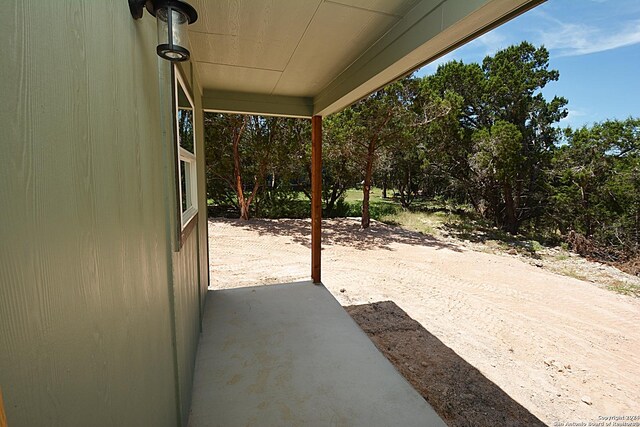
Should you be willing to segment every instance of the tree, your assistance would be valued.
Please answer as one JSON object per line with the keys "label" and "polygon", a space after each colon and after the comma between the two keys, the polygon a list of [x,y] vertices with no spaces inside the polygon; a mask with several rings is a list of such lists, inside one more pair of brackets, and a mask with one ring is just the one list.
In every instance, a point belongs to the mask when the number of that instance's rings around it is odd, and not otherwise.
{"label": "tree", "polygon": [[514,215],[510,212],[510,200],[505,200],[505,209],[501,210],[494,206],[494,215],[496,222],[502,223],[507,231],[515,234],[519,229],[522,222],[542,215],[548,198],[546,173],[549,169],[555,142],[558,136],[558,130],[552,125],[567,116],[566,99],[557,97],[548,102],[540,92],[549,82],[559,79],[559,71],[549,69],[548,52],[544,47],[537,48],[526,41],[518,45],[509,47],[483,60],[483,69],[486,80],[486,88],[483,99],[484,109],[482,122],[484,126],[492,126],[499,121],[511,123],[516,127],[521,137],[519,151],[521,162],[518,167],[512,192]]}
{"label": "tree", "polygon": [[423,175],[422,162],[420,158],[418,150],[414,146],[409,149],[403,149],[406,147],[390,147],[382,153],[384,169],[388,182],[397,190],[396,194],[403,208],[408,210],[421,188],[421,183]]}
{"label": "tree", "polygon": [[[459,199],[463,194],[479,213],[511,233],[517,233],[524,222],[541,217],[548,202],[548,173],[559,130],[553,125],[566,116],[566,99],[557,97],[547,102],[539,91],[548,83],[558,79],[560,73],[548,67],[548,51],[543,47],[537,48],[526,42],[510,47],[485,58],[482,65],[452,62],[439,67],[436,73],[425,80],[425,85],[443,97],[451,99],[455,114],[431,124],[424,133],[425,161],[433,171],[450,178],[449,195]],[[499,169],[515,163],[517,167],[508,173]],[[488,141],[499,142],[500,148],[492,148]],[[495,156],[512,156],[508,159],[500,159]],[[505,138],[515,138],[512,142]]]}
{"label": "tree", "polygon": [[363,194],[361,226],[366,229],[370,224],[370,192],[376,164],[380,153],[386,150],[415,150],[417,131],[437,118],[447,114],[451,110],[451,106],[432,92],[423,91],[418,79],[409,77],[385,87],[340,113],[333,120],[333,126],[341,130],[341,137],[350,143],[353,148],[352,152],[361,163],[363,182]]}
{"label": "tree", "polygon": [[234,162],[233,143],[244,124],[244,117],[240,115],[231,115],[216,113],[205,113],[204,117],[206,178],[207,182],[207,198],[217,203],[229,204],[239,211],[239,207],[234,179]]}
{"label": "tree", "polygon": [[445,116],[423,127],[420,137],[421,155],[425,172],[430,177],[424,181],[432,183],[431,187],[426,189],[428,194],[433,196],[440,195],[460,203],[471,203],[477,211],[484,215],[485,213],[480,190],[469,164],[469,159],[474,150],[473,133],[481,127],[483,108],[482,100],[485,83],[484,73],[478,64],[464,64],[459,61],[453,61],[439,66],[435,74],[424,78],[421,83],[423,92],[434,92],[436,96],[446,100],[451,108]]}
{"label": "tree", "polygon": [[573,230],[595,241],[598,245],[622,249],[632,253],[637,252],[640,237],[640,120],[630,118],[624,121],[608,121],[574,130],[566,128],[564,144],[558,148],[554,158],[553,202],[549,214],[563,234]]}
{"label": "tree", "polygon": [[237,207],[241,219],[249,219],[252,204],[261,190],[266,187],[267,175],[271,175],[273,187],[275,185],[275,176],[285,170],[284,165],[291,163],[291,147],[289,143],[297,144],[287,137],[287,119],[269,117],[207,113],[205,119],[206,153],[209,197],[223,197]]}
{"label": "tree", "polygon": [[518,185],[518,172],[523,165],[524,161],[521,148],[522,135],[515,124],[499,120],[489,128],[483,128],[474,134],[475,149],[470,162],[476,176],[486,190],[485,198],[492,198],[501,193],[501,201],[492,200],[492,205],[504,205],[504,224],[500,223],[508,232],[517,233],[519,203],[521,199],[514,195],[514,190]]}
{"label": "tree", "polygon": [[274,216],[278,217],[284,212],[288,212],[288,207],[295,202],[300,191],[308,193],[310,186],[310,140],[311,129],[309,120],[286,118],[270,118],[265,124],[270,127],[270,132],[274,134],[274,138],[268,143],[270,153],[265,178],[265,183],[256,196],[255,207],[255,215]]}
{"label": "tree", "polygon": [[351,145],[352,151],[360,161],[363,177],[363,197],[361,226],[366,229],[370,224],[369,201],[376,155],[380,149],[393,143],[400,144],[406,142],[409,138],[409,126],[408,111],[406,107],[407,97],[404,82],[396,82],[378,91],[349,108],[338,114],[333,119],[332,127],[340,129],[339,136]]}
{"label": "tree", "polygon": [[334,215],[347,189],[355,187],[360,180],[360,169],[357,154],[357,148],[351,143],[349,130],[345,125],[340,114],[327,117],[324,121],[322,182],[322,195],[325,215]]}

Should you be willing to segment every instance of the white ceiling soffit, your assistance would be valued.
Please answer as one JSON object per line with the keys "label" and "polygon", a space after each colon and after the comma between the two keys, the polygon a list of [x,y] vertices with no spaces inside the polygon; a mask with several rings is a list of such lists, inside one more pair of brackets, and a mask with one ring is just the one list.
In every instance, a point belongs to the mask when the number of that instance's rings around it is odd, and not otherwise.
{"label": "white ceiling soffit", "polygon": [[217,0],[191,0],[199,13],[199,20],[189,28],[192,57],[203,91],[203,105],[206,110],[300,117],[331,114],[344,108],[376,90],[544,1],[539,0]]}

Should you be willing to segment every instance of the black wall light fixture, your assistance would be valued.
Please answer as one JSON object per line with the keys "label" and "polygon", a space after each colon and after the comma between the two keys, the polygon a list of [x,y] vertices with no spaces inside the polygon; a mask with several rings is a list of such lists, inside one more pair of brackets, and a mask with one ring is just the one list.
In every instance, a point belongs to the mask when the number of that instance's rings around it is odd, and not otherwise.
{"label": "black wall light fixture", "polygon": [[134,19],[138,19],[142,18],[145,7],[157,20],[158,41],[157,54],[161,57],[172,62],[179,62],[188,60],[190,56],[189,50],[185,47],[187,44],[187,32],[186,27],[197,20],[197,12],[192,6],[185,2],[180,0],[128,0],[131,13]]}

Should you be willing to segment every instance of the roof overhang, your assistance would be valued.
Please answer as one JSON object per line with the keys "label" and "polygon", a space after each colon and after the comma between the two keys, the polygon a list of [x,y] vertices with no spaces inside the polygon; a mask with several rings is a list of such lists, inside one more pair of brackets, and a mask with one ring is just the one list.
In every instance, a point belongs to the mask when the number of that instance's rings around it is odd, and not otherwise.
{"label": "roof overhang", "polygon": [[225,112],[298,117],[324,116],[341,110],[387,84],[398,79],[539,4],[545,0],[248,0],[232,2],[210,2],[199,0],[194,3],[201,16],[190,32],[192,56],[203,91],[202,105],[205,110]]}

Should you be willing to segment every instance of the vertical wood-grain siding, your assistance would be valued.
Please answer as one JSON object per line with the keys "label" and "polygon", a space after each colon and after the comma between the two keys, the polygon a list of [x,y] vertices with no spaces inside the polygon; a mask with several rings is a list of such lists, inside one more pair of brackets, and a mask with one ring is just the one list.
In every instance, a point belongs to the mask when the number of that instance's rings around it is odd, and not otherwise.
{"label": "vertical wood-grain siding", "polygon": [[198,144],[197,149],[204,154],[199,157],[197,165],[197,170],[199,197],[198,201],[200,214],[198,220],[199,265],[200,291],[200,307],[201,319],[204,312],[204,305],[210,281],[209,273],[208,217],[206,183],[206,176],[205,171],[206,163],[204,153],[204,114],[202,102],[203,91],[197,75],[197,68],[192,66],[191,71],[193,84],[195,107],[195,115],[196,119],[195,123],[196,139]]}
{"label": "vertical wood-grain siding", "polygon": [[[199,213],[196,225],[181,246],[179,242],[174,242],[174,249],[181,249],[172,253],[172,281],[176,348],[175,353],[178,378],[178,397],[181,422],[186,426],[190,407],[195,359],[201,324],[201,287],[206,278],[202,276],[200,268],[202,262],[201,241],[207,237],[202,234],[207,232],[206,226],[202,227],[202,219],[206,219],[206,195],[204,179],[200,180],[200,172],[204,173],[204,145],[202,119],[201,98],[197,81],[192,73],[191,66],[189,62],[176,65],[186,84],[194,103],[194,117],[198,179],[198,205]],[[205,250],[204,255],[204,262],[208,265],[208,260]],[[172,221],[175,225],[180,223]],[[171,125],[176,122],[172,120]]]}
{"label": "vertical wood-grain siding", "polygon": [[173,262],[175,311],[177,362],[180,391],[180,409],[183,426],[187,423],[191,400],[191,395],[195,365],[195,359],[200,329],[199,296],[198,245],[197,226],[184,243],[180,252],[174,253]]}
{"label": "vertical wood-grain siding", "polygon": [[3,166],[0,170],[0,381],[9,426],[174,426],[184,420],[188,406],[178,407],[177,394],[189,395],[199,324],[197,297],[200,286],[198,248],[202,227],[191,235],[183,252],[173,254],[170,235],[172,216],[168,213],[172,200],[166,174],[168,170],[159,81],[155,20],[146,13],[142,20],[133,21],[126,2],[9,0],[0,15],[0,35],[3,40],[0,87],[0,145]]}

